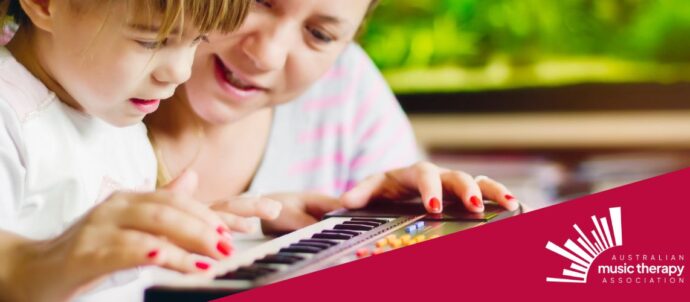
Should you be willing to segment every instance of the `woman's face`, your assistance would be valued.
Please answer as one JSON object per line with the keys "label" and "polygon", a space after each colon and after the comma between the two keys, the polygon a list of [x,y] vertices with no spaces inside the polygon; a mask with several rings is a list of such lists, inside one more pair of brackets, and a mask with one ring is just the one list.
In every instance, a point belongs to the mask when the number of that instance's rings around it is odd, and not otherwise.
{"label": "woman's face", "polygon": [[209,37],[210,43],[204,43],[198,49],[192,71],[192,77],[184,86],[192,108],[202,119],[213,124],[222,124],[236,121],[256,110],[290,101],[304,92],[328,70],[356,33],[372,0],[256,0],[245,22],[239,30],[231,34],[214,34]]}

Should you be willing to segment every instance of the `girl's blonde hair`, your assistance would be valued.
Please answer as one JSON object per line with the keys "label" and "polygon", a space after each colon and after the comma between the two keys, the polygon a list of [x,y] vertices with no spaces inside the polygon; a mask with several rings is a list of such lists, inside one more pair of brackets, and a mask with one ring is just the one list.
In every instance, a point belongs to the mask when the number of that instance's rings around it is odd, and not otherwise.
{"label": "girl's blonde hair", "polygon": [[[202,33],[213,31],[230,32],[239,27],[248,13],[252,0],[50,0],[54,1],[69,1],[71,6],[78,11],[86,6],[101,6],[105,4],[111,4],[116,1],[125,1],[130,13],[148,13],[152,16],[156,14],[161,16],[159,36],[168,36],[176,26],[185,26],[185,22],[190,22]],[[0,0],[0,28],[10,21],[20,25],[26,25],[28,20],[21,7],[18,0]]]}

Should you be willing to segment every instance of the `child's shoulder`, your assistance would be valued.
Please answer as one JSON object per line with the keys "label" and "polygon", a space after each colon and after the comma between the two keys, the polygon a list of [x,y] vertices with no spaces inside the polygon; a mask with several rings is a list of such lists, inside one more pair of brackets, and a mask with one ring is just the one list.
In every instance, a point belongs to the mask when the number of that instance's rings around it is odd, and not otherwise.
{"label": "child's shoulder", "polygon": [[17,116],[18,120],[25,120],[28,116],[55,101],[56,97],[44,84],[30,73],[24,66],[17,62],[10,52],[5,47],[0,47],[0,101],[11,108]]}

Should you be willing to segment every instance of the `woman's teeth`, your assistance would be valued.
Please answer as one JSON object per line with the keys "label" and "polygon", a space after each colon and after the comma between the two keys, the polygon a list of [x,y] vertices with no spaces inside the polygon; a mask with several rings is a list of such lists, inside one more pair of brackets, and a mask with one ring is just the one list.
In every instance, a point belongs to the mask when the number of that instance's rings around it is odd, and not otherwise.
{"label": "woman's teeth", "polygon": [[226,71],[225,76],[226,80],[231,84],[236,87],[244,90],[248,90],[254,88],[253,86],[246,84],[236,77],[235,77],[231,71]]}

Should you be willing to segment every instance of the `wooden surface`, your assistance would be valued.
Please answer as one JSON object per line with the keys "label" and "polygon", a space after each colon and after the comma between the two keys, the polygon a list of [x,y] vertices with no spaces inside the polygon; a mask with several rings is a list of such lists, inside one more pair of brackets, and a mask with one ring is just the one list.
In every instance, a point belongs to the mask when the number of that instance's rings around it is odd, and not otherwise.
{"label": "wooden surface", "polygon": [[690,110],[678,110],[674,111],[581,113],[575,112],[550,113],[454,114],[410,115],[419,143],[425,148],[470,150],[475,149],[522,149],[526,148],[551,149],[584,148],[658,148],[669,149],[690,147]]}

